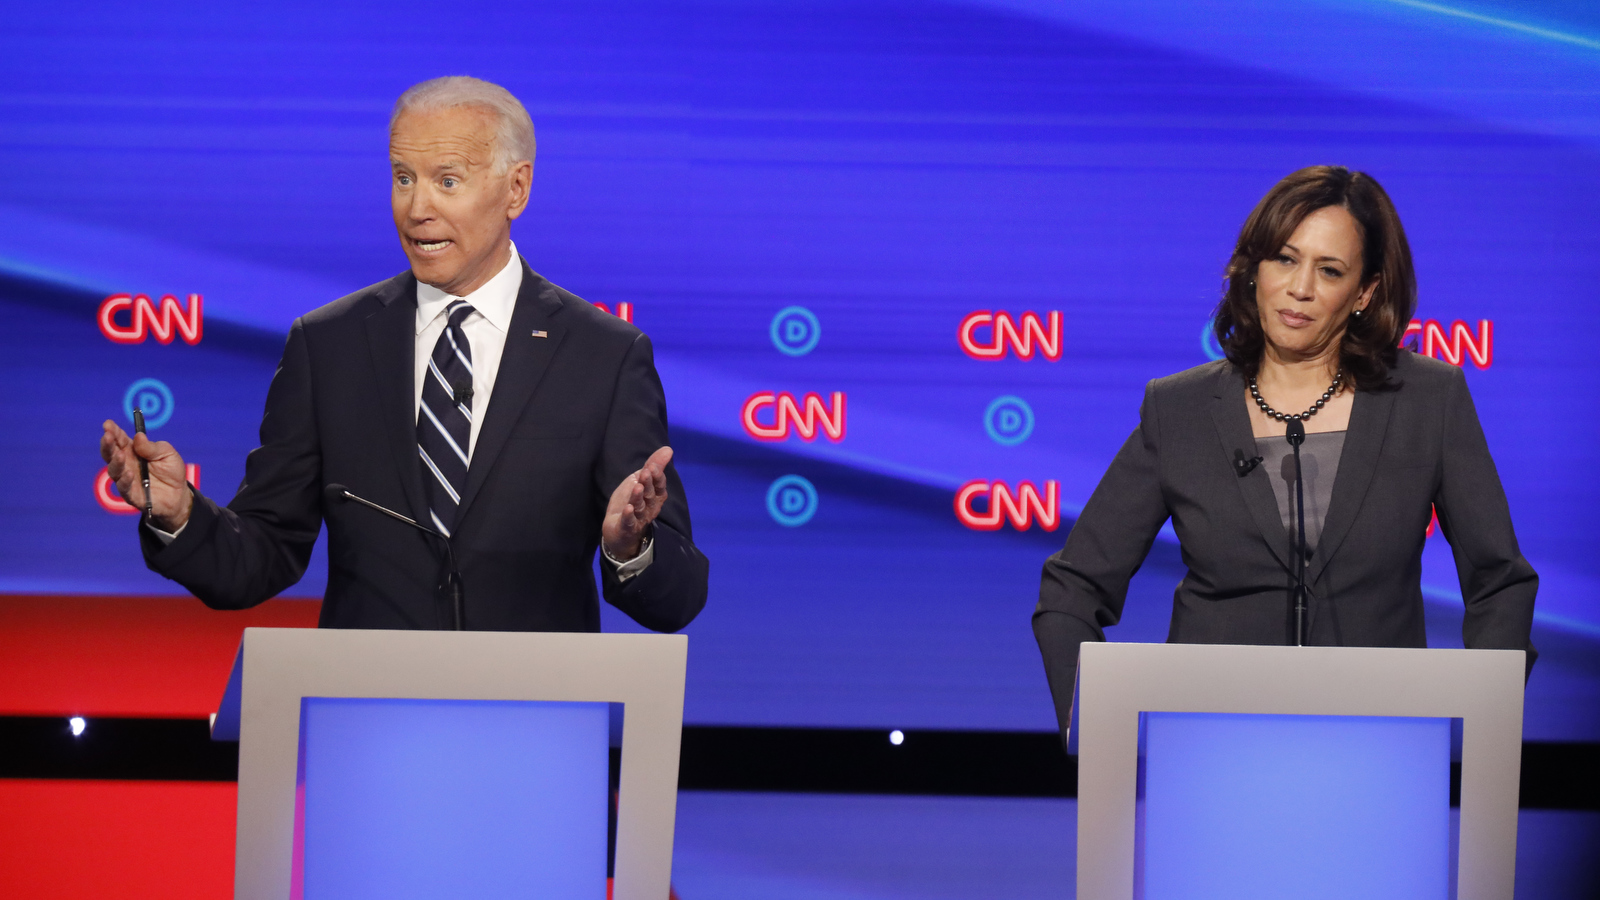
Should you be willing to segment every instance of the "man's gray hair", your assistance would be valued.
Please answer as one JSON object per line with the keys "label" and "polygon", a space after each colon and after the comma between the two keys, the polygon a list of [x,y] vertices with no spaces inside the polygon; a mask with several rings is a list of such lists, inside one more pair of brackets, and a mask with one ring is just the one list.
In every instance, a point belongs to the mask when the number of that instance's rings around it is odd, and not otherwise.
{"label": "man's gray hair", "polygon": [[496,119],[493,164],[495,171],[503,174],[518,162],[534,160],[536,148],[534,128],[529,114],[517,98],[501,86],[469,76],[446,76],[418,83],[405,91],[395,103],[390,122],[390,135],[400,117],[406,111],[433,112],[463,106],[479,107],[491,112]]}

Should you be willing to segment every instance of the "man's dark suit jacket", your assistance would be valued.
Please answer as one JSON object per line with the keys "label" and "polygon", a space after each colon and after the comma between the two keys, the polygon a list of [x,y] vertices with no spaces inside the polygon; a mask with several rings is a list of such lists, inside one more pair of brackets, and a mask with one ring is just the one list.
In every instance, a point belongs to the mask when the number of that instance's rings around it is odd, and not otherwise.
{"label": "man's dark suit jacket", "polygon": [[[322,522],[328,525],[329,576],[320,620],[323,627],[432,629],[452,627],[452,612],[439,589],[445,565],[438,541],[353,502],[325,505],[323,488],[331,483],[418,520],[428,519],[417,445],[414,369],[417,281],[409,271],[314,311],[295,321],[269,391],[257,449],[248,454],[244,483],[226,508],[196,493],[192,516],[179,536],[164,548],[144,527],[139,528],[148,567],[178,582],[214,609],[246,608],[272,597],[302,577]],[[598,632],[599,612],[593,569],[605,509],[613,489],[668,440],[666,408],[649,341],[638,329],[541,278],[526,265],[493,391],[473,453],[452,539],[463,575],[467,629]],[[672,632],[691,621],[707,600],[708,561],[693,544],[685,491],[674,467],[668,467],[669,498],[654,525],[654,561],[639,576],[619,584],[613,566],[602,563],[605,598],[648,628]]]}
{"label": "man's dark suit jacket", "polygon": [[[1188,571],[1175,590],[1169,642],[1281,645],[1293,643],[1291,547],[1267,473],[1260,465],[1241,478],[1233,461],[1256,456],[1242,374],[1223,360],[1149,383],[1137,427],[1116,456],[1059,551],[1045,563],[1034,623],[1063,730],[1068,721],[1079,642],[1104,639],[1103,628],[1119,621],[1128,586],[1164,522],[1171,518]],[[1529,638],[1538,577],[1519,550],[1503,490],[1461,370],[1403,349],[1390,375],[1397,389],[1356,394],[1324,525],[1308,566],[1309,643],[1321,646],[1426,647],[1420,562],[1432,504],[1454,554],[1465,605],[1464,638],[1467,648],[1519,649],[1534,654]]]}

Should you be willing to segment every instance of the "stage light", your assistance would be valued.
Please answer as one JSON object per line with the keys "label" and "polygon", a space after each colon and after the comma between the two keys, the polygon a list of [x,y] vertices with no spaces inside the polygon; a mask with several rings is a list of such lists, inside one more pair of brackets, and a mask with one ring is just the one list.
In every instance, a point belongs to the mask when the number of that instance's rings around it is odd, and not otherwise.
{"label": "stage light", "polygon": [[86,728],[86,720],[82,717],[75,717],[69,718],[69,726],[74,737],[81,736]]}
{"label": "stage light", "polygon": [[902,744],[905,738],[904,733],[900,730],[896,729],[891,731],[889,734],[889,740],[892,745],[898,746]]}

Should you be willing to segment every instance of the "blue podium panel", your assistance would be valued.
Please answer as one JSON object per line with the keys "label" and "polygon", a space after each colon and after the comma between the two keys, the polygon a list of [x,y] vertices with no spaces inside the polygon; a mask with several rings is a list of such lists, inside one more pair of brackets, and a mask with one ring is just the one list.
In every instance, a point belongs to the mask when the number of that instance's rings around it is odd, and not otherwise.
{"label": "blue podium panel", "polygon": [[602,899],[606,891],[609,709],[606,703],[307,698],[301,702],[302,825],[299,833],[303,897],[309,900],[403,900],[446,897]]}
{"label": "blue podium panel", "polygon": [[1450,777],[1451,719],[1423,718],[1177,713],[1146,713],[1143,719],[1136,895],[1151,900],[1254,900],[1258,898],[1397,900],[1447,899],[1451,889]]}

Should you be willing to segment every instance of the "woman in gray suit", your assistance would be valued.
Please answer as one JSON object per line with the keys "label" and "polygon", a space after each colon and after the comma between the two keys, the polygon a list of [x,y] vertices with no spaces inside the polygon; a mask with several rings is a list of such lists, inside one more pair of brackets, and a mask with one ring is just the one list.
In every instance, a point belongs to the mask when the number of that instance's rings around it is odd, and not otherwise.
{"label": "woman in gray suit", "polygon": [[[1046,561],[1033,623],[1064,732],[1069,718],[1078,647],[1119,620],[1129,583],[1164,522],[1171,518],[1188,571],[1175,590],[1169,642],[1425,647],[1421,557],[1432,508],[1453,550],[1466,609],[1463,631],[1467,648],[1524,649],[1533,663],[1530,629],[1538,577],[1519,550],[1501,485],[1461,369],[1397,347],[1415,309],[1415,280],[1409,248],[1393,203],[1370,175],[1320,165],[1289,174],[1260,201],[1241,229],[1215,318],[1215,332],[1227,358],[1148,383],[1137,427],[1115,457],[1059,552]],[[1304,608],[1297,642],[1295,558],[1301,510],[1295,508],[1294,459],[1285,432],[1303,427]]]}

